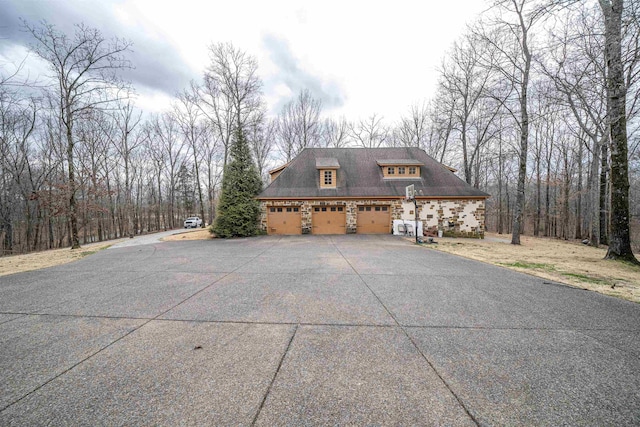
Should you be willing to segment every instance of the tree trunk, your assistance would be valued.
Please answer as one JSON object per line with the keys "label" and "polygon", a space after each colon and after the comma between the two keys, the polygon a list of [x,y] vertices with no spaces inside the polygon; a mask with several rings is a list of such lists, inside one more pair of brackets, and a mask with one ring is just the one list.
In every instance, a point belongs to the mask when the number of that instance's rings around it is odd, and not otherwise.
{"label": "tree trunk", "polygon": [[197,154],[196,145],[194,142],[193,146],[194,154],[194,160],[195,170],[196,178],[195,176],[197,186],[198,198],[200,206],[200,217],[202,221],[201,228],[205,228],[205,220],[203,198],[202,187],[200,181],[199,169],[199,165],[197,159]]}
{"label": "tree trunk", "polygon": [[544,236],[549,237],[551,234],[551,227],[552,229],[551,221],[552,223],[551,214],[551,166],[550,168],[551,161],[549,157],[547,160],[547,164],[545,186],[545,217]]}
{"label": "tree trunk", "polygon": [[535,200],[536,202],[534,222],[534,227],[533,225],[534,232],[534,236],[539,236],[540,232],[541,208],[541,184],[540,157],[541,157],[539,152],[536,159],[536,196]]}
{"label": "tree trunk", "polygon": [[511,244],[520,245],[520,235],[523,229],[523,223],[525,203],[525,190],[526,172],[528,148],[529,127],[528,106],[528,95],[527,95],[531,62],[532,58],[528,47],[527,40],[528,30],[523,20],[523,10],[518,11],[522,35],[521,44],[524,61],[524,66],[520,88],[520,142],[519,165],[516,200],[514,208],[512,234]]}
{"label": "tree trunk", "polygon": [[588,181],[589,203],[589,225],[590,223],[589,237],[591,246],[598,247],[600,242],[599,223],[599,193],[597,184],[598,170],[600,163],[599,158],[600,150],[599,146],[601,142],[598,142],[597,138],[593,138],[592,155]]}
{"label": "tree trunk", "polygon": [[570,189],[571,185],[570,178],[568,153],[565,146],[564,158],[563,156],[564,166],[564,177],[563,184],[564,182],[563,193],[562,224],[561,225],[561,237],[566,240],[569,238],[569,219],[570,215],[569,211],[569,207]]}
{"label": "tree trunk", "polygon": [[599,194],[599,221],[600,243],[608,246],[608,228],[607,213],[608,199],[607,195],[608,185],[608,146],[606,142],[601,144],[601,166],[600,171]]}
{"label": "tree trunk", "polygon": [[74,162],[74,155],[73,151],[74,147],[74,143],[72,131],[72,123],[73,123],[69,105],[65,105],[66,115],[64,120],[66,126],[67,148],[68,175],[69,181],[68,185],[69,193],[69,219],[70,229],[71,249],[76,249],[80,248],[78,232],[76,197],[75,169]]}
{"label": "tree trunk", "polygon": [[611,151],[611,214],[609,244],[609,248],[605,258],[626,260],[636,264],[640,264],[632,252],[630,238],[629,209],[628,147],[626,123],[626,89],[621,53],[622,49],[621,30],[621,25],[623,6],[623,0],[599,0],[603,12],[605,24],[605,55],[607,62],[607,98]]}
{"label": "tree trunk", "polygon": [[498,176],[498,221],[497,228],[498,234],[502,234],[504,226],[503,225],[503,199],[502,192],[503,182],[502,171],[503,167],[502,150],[502,140],[500,135],[499,148],[499,153]]}
{"label": "tree trunk", "polygon": [[582,231],[581,227],[582,215],[582,188],[583,172],[582,168],[583,154],[583,146],[582,141],[579,141],[578,157],[577,161],[578,169],[577,173],[578,177],[577,188],[576,211],[576,220],[575,235],[577,239],[582,239]]}

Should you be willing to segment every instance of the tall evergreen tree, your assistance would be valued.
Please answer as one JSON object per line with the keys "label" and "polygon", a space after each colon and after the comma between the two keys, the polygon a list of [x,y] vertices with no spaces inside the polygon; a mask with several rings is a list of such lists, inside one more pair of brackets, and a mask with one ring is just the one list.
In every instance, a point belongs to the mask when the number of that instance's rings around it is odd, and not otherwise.
{"label": "tall evergreen tree", "polygon": [[243,237],[257,234],[259,213],[259,203],[255,198],[262,189],[262,182],[252,158],[248,142],[245,138],[241,127],[238,127],[230,152],[230,160],[225,168],[217,216],[211,230],[218,237]]}

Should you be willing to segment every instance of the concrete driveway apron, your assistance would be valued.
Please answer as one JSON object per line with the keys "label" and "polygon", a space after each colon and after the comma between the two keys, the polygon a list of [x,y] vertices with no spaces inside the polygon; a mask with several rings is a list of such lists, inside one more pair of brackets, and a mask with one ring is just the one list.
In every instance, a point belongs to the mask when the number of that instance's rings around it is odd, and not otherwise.
{"label": "concrete driveway apron", "polygon": [[393,236],[301,236],[202,241],[127,243],[71,264],[0,278],[0,425],[580,425],[640,425],[640,305],[630,303],[427,249]]}

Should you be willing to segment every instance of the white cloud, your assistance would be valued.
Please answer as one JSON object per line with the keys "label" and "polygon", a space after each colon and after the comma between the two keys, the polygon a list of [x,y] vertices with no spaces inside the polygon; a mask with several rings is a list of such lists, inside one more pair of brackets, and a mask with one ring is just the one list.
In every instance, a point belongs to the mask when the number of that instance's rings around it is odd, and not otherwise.
{"label": "white cloud", "polygon": [[257,58],[260,65],[260,73],[267,86],[264,93],[272,107],[283,104],[291,94],[283,90],[283,71],[263,42],[266,34],[286,43],[302,79],[288,87],[290,92],[305,83],[318,85],[318,91],[328,94],[336,93],[341,96],[330,111],[333,116],[345,115],[351,120],[377,113],[391,120],[397,119],[412,103],[432,96],[437,82],[437,69],[442,57],[455,39],[464,31],[464,26],[486,7],[484,0],[462,0],[447,2],[404,1],[386,2],[340,1],[266,1],[204,2],[200,1],[162,2],[155,0],[119,0],[88,7],[88,1],[68,0],[63,8],[48,7],[45,2],[27,2],[16,4],[15,9],[28,10],[29,19],[50,19],[52,13],[67,14],[69,19],[82,18],[87,25],[111,29],[134,41],[133,61],[139,64],[135,84],[148,83],[149,88],[137,90],[140,94],[138,105],[162,107],[161,101],[156,94],[149,100],[143,99],[154,90],[164,90],[167,94],[186,84],[189,78],[199,78],[208,62],[207,46],[212,43],[229,41]]}

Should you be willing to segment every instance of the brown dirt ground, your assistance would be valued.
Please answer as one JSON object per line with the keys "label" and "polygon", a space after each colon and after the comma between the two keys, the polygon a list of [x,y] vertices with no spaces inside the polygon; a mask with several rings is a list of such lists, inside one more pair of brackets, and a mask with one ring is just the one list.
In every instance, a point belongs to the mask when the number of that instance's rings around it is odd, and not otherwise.
{"label": "brown dirt ground", "polygon": [[20,255],[0,257],[0,276],[21,272],[30,271],[39,269],[68,263],[92,254],[98,251],[106,248],[124,239],[109,241],[83,245],[80,249],[74,250],[67,248],[49,250]]}
{"label": "brown dirt ground", "polygon": [[[487,233],[484,240],[457,238],[443,238],[435,239],[439,244],[424,244],[425,248],[446,252],[500,266],[577,287],[586,289],[640,303],[640,267],[617,261],[604,260],[606,249],[586,246],[576,241],[564,241],[556,239],[521,236],[521,246],[510,245],[510,236]],[[0,258],[0,276],[62,264],[76,260],[108,247],[117,241],[84,245],[80,250],[61,249]],[[204,240],[213,238],[207,229],[197,229],[163,238],[164,241]]]}
{"label": "brown dirt ground", "polygon": [[193,229],[189,231],[185,231],[181,233],[172,235],[160,240],[167,241],[172,241],[195,240],[204,240],[213,239],[212,235],[207,228],[203,229]]}
{"label": "brown dirt ground", "polygon": [[578,241],[565,241],[556,239],[521,236],[521,246],[510,245],[510,235],[500,235],[486,232],[485,239],[442,238],[435,239],[439,244],[424,244],[425,247],[508,268],[558,282],[608,295],[619,297],[634,302],[640,302],[640,267],[628,263],[603,259],[607,248],[596,248],[584,245]]}

